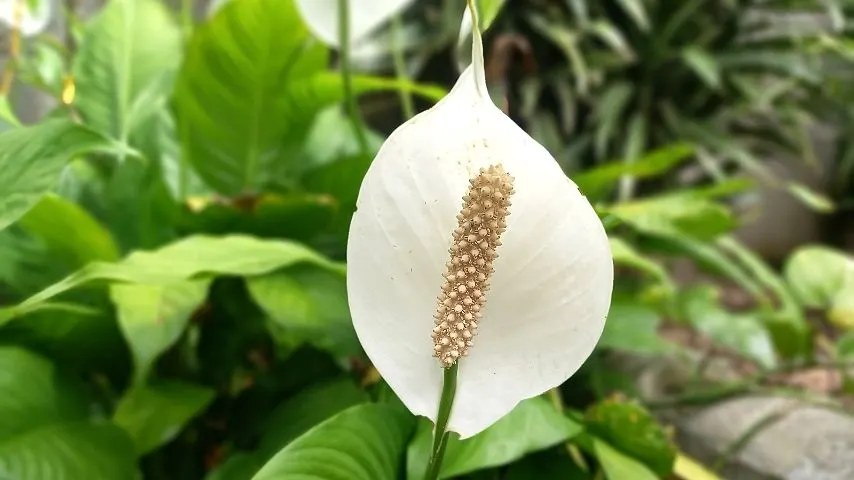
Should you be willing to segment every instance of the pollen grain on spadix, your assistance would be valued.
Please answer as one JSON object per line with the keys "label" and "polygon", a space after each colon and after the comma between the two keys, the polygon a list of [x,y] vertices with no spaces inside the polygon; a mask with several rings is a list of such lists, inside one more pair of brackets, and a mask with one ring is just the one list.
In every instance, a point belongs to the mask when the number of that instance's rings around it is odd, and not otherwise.
{"label": "pollen grain on spadix", "polygon": [[451,367],[461,356],[466,356],[473,345],[490,286],[490,279],[494,270],[493,263],[498,256],[497,249],[501,245],[500,236],[506,229],[506,221],[509,211],[514,179],[500,164],[481,169],[478,175],[470,179],[468,192],[463,196],[462,208],[457,216],[457,227],[452,233],[453,241],[449,250],[450,258],[447,262],[435,315],[435,324],[432,335],[434,356],[438,358],[443,367]]}

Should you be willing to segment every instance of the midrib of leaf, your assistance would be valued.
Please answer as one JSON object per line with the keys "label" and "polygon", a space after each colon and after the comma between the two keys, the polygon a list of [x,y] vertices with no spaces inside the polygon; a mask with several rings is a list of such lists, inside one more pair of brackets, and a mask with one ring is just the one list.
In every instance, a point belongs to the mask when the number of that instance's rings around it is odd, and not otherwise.
{"label": "midrib of leaf", "polygon": [[133,23],[129,19],[135,16],[136,3],[125,1],[123,6],[131,10],[126,10],[123,20],[123,34],[127,37],[123,47],[121,63],[123,69],[117,76],[117,85],[119,105],[117,107],[120,113],[120,139],[123,144],[127,143],[128,136],[127,105],[129,101],[130,80],[131,56],[133,49],[134,37],[132,29]]}
{"label": "midrib of leaf", "polygon": [[260,135],[259,132],[259,127],[263,105],[265,79],[269,68],[270,50],[270,42],[267,40],[262,48],[262,61],[259,62],[261,66],[260,74],[255,77],[261,81],[258,87],[253,89],[253,100],[251,106],[252,111],[250,127],[250,141],[248,147],[247,162],[243,188],[244,191],[250,186],[259,162],[258,140]]}
{"label": "midrib of leaf", "polygon": [[[250,137],[248,148],[244,182],[242,190],[249,188],[258,166],[260,153],[258,144],[260,135],[259,128],[262,116],[265,79],[267,74],[271,50],[270,42],[266,42],[262,49],[262,57],[260,73],[256,78],[260,80],[260,88],[255,88],[253,93]],[[282,77],[287,83],[290,71],[304,49],[300,47],[293,49],[288,58],[283,70],[284,70]]]}

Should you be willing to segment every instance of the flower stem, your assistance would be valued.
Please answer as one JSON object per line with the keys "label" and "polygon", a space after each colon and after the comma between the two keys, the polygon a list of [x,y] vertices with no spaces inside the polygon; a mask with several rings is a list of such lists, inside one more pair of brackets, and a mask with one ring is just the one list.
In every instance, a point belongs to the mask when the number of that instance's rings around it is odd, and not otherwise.
{"label": "flower stem", "polygon": [[[393,30],[392,51],[395,73],[396,77],[402,81],[408,81],[409,77],[407,71],[403,41],[403,37],[404,31],[400,13],[393,18],[392,25]],[[414,104],[411,91],[407,89],[401,89],[399,93],[404,117],[408,120],[414,116]]]}
{"label": "flower stem", "polygon": [[440,399],[439,408],[435,426],[431,451],[431,457],[427,469],[425,473],[424,480],[438,480],[442,462],[448,441],[449,434],[446,430],[447,425],[456,392],[458,364],[456,362],[454,365],[444,370],[443,387]]}
{"label": "flower stem", "polygon": [[369,152],[365,130],[358,108],[356,98],[354,94],[352,82],[352,74],[350,66],[350,34],[349,30],[350,24],[350,0],[338,0],[339,12],[338,20],[339,26],[339,60],[343,84],[343,89],[349,116],[353,127],[360,150],[365,156],[369,155]]}

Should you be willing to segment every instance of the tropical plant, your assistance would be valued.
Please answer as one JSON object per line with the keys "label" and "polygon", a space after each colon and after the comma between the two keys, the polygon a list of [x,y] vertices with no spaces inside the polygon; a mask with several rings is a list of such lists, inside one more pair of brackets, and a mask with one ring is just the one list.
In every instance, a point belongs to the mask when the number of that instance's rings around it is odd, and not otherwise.
{"label": "tropical plant", "polygon": [[[720,182],[738,171],[748,171],[769,182],[774,178],[764,166],[766,158],[792,158],[815,162],[807,128],[825,113],[815,108],[828,93],[822,59],[811,49],[818,38],[842,34],[848,9],[838,2],[736,1],[700,0],[683,2],[623,0],[562,2],[543,0],[508,4],[496,24],[496,31],[518,32],[529,40],[539,68],[519,81],[516,95],[521,101],[519,114],[537,131],[569,172],[618,158],[626,162],[636,161],[644,152],[677,141],[690,141],[696,145],[694,156],[709,177]],[[830,26],[816,22],[790,27],[782,21],[794,14],[830,15]],[[620,186],[623,197],[632,193],[634,183],[628,178]]]}
{"label": "tropical plant", "polygon": [[[350,70],[348,42],[337,43],[338,56],[311,33],[293,0],[231,0],[198,24],[157,0],[112,0],[91,19],[62,16],[72,35],[25,37],[7,73],[19,82],[0,101],[5,130],[0,135],[0,477],[18,480],[99,479],[262,479],[304,474],[337,480],[420,478],[433,453],[431,423],[406,411],[412,397],[398,396],[364,352],[363,328],[371,328],[369,284],[349,289],[365,297],[354,328],[346,284],[348,233],[363,179],[388,132],[373,131],[361,121],[355,98],[374,91],[413,95],[430,105],[447,95],[447,88]],[[689,326],[769,372],[798,358],[810,361],[813,333],[804,318],[803,286],[775,272],[729,236],[737,223],[722,198],[752,187],[745,180],[643,195],[625,202],[610,194],[620,179],[661,179],[695,155],[692,142],[662,142],[628,162],[607,163],[573,173],[585,201],[539,151],[554,190],[584,211],[586,225],[599,225],[588,200],[604,225],[617,273],[611,309],[596,350],[572,379],[511,409],[470,438],[448,437],[440,477],[625,479],[704,478],[651,413],[622,373],[607,362],[610,353],[687,356],[684,348],[658,335],[665,321]],[[669,260],[685,256],[749,292],[755,301],[749,310],[735,314],[723,307],[716,282],[682,288],[668,273]],[[17,98],[23,83],[52,99],[54,108],[37,122],[22,126]],[[479,98],[477,107],[518,139],[525,136]],[[587,352],[553,352],[552,359],[576,368]],[[370,266],[355,274],[407,273],[400,264]],[[381,174],[366,194],[380,196],[394,186]],[[407,189],[379,205],[390,210],[416,193]],[[525,391],[533,394],[557,383],[553,376]],[[407,19],[428,7],[418,2],[400,16]],[[549,218],[565,215],[556,204],[548,204]],[[600,288],[595,295],[597,313],[606,295]],[[453,8],[459,26],[462,1]],[[380,226],[362,212],[362,222]],[[507,251],[519,259],[525,248]],[[408,227],[402,216],[393,226]]]}

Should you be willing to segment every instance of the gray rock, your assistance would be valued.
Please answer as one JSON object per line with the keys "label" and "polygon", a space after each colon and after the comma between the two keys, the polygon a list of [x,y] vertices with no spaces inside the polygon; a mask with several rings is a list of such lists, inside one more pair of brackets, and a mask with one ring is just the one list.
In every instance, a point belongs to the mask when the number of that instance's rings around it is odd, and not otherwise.
{"label": "gray rock", "polygon": [[[722,472],[725,478],[733,480],[775,479],[794,480],[854,480],[854,418],[829,409],[810,405],[789,398],[771,397],[740,397],[689,412],[669,412],[668,416],[678,432],[680,444],[686,451],[712,462],[746,438],[746,443],[730,458]],[[749,432],[756,427],[755,434]]]}
{"label": "gray rock", "polygon": [[[674,427],[677,434],[677,442],[684,451],[708,465],[713,465],[724,455],[727,460],[720,472],[725,480],[854,480],[854,416],[832,409],[788,397],[751,395],[732,398],[705,406],[672,408],[656,411],[661,421]],[[638,393],[647,400],[666,401],[682,390],[691,377],[696,358],[647,358],[630,355],[614,355],[612,365],[634,378]],[[706,362],[705,377],[710,380],[722,382],[735,380],[736,376],[725,359],[716,358]]]}

